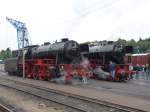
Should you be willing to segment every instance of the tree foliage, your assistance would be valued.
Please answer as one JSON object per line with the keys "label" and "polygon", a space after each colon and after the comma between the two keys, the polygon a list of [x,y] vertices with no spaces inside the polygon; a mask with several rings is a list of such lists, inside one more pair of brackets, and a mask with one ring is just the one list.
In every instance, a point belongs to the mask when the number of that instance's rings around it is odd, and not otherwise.
{"label": "tree foliage", "polygon": [[0,53],[0,60],[3,60],[8,58],[11,57],[11,52],[10,48],[5,49],[7,50],[1,50]]}
{"label": "tree foliage", "polygon": [[145,39],[140,38],[138,39],[140,40],[136,41],[133,39],[132,39],[128,41],[125,40],[120,38],[117,40],[123,43],[125,45],[133,46],[134,50],[134,53],[141,53],[150,52],[150,37]]}

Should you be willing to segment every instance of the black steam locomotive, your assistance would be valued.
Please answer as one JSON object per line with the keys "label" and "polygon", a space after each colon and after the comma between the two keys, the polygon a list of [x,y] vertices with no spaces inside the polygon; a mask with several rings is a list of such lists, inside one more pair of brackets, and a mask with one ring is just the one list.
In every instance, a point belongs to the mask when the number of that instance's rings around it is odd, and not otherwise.
{"label": "black steam locomotive", "polygon": [[[94,76],[95,76],[100,79],[107,79],[111,80],[109,66],[110,62],[112,62],[116,64],[116,80],[125,80],[129,78],[132,73],[132,71],[129,71],[129,65],[126,61],[125,58],[126,54],[129,54],[133,52],[133,47],[131,46],[126,46],[119,42],[109,41],[98,41],[100,42],[96,42],[88,44],[89,50],[89,52],[82,52],[83,56],[87,58],[88,58],[90,64],[93,69]],[[84,45],[86,44],[81,44]]]}
{"label": "black steam locomotive", "polygon": [[[86,49],[80,49],[80,46],[76,41],[70,40],[66,39],[62,39],[61,42],[57,42],[52,44],[48,43],[44,43],[42,46],[31,46],[25,47],[25,71],[26,77],[37,78],[37,77],[41,79],[51,79],[55,75],[54,72],[52,74],[52,71],[56,71],[58,76],[59,69],[62,68],[67,72],[68,76],[73,76],[73,73],[76,68],[77,73],[78,72],[81,72],[77,74],[82,76],[81,71],[82,68],[80,64],[82,60],[81,57],[81,52],[82,52]],[[18,51],[13,51],[13,57],[5,60],[5,70],[9,73],[11,74],[22,73],[22,54],[23,54],[21,50],[20,51],[16,50]],[[50,70],[50,68],[53,68],[58,70]]]}

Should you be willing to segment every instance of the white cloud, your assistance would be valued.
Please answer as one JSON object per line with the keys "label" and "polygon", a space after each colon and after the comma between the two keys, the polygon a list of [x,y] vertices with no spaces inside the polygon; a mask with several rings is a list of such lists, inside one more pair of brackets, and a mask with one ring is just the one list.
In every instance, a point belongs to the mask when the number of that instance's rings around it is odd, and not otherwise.
{"label": "white cloud", "polygon": [[0,12],[1,16],[0,19],[0,49],[9,47],[13,48],[17,48],[17,42],[16,31],[9,23],[4,20],[6,16],[25,22],[28,28],[33,44],[41,44],[46,41],[52,42],[65,36],[63,35],[68,35],[71,39],[76,40],[80,42],[96,40],[101,40],[105,39],[114,40],[119,37],[122,37],[126,39],[135,38],[133,39],[138,39],[140,36],[144,38],[150,36],[149,30],[150,28],[150,15],[148,11],[150,10],[150,0],[81,0],[35,0],[6,0],[4,1],[0,1]]}

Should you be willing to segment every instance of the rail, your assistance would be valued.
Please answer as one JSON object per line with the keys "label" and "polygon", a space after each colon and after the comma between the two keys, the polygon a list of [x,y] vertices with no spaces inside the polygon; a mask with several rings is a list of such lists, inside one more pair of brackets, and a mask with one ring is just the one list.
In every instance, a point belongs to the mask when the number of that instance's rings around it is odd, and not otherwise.
{"label": "rail", "polygon": [[[14,80],[10,79],[2,78],[0,80],[4,80],[0,82],[0,86],[1,85],[11,88],[33,95],[44,99],[53,101],[54,102],[58,103],[62,105],[69,106],[67,107],[73,108],[77,110],[79,110],[83,112],[87,112],[87,110],[80,107],[81,106],[76,106],[70,103],[63,101],[59,101],[57,98],[58,96],[56,95],[61,95],[61,96],[78,100],[86,102],[90,102],[92,104],[102,106],[109,108],[111,108],[115,109],[119,111],[126,112],[147,112],[145,111],[129,107],[116,104],[113,104],[108,102],[102,101],[95,99],[90,98],[81,96],[80,95],[76,95],[74,94],[68,93],[61,91],[56,90],[43,87],[37,86],[36,86],[32,84],[27,83]],[[45,95],[49,94],[51,93],[52,95],[56,94],[55,95],[56,98],[51,98],[48,96]],[[10,84],[12,85],[7,84],[8,82],[13,82],[13,86],[12,83]],[[25,88],[26,88],[26,90],[22,89]],[[35,89],[36,92],[34,92]],[[31,89],[32,91],[30,91]],[[38,93],[37,91],[38,89]]]}
{"label": "rail", "polygon": [[0,112],[14,112],[12,110],[5,106],[1,104],[0,105]]}

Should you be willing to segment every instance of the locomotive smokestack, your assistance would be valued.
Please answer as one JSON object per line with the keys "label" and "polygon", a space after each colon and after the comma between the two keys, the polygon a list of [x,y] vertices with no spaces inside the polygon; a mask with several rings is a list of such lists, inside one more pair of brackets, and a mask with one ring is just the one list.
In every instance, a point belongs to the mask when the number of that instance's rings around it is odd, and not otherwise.
{"label": "locomotive smokestack", "polygon": [[63,38],[62,37],[61,42],[65,42],[70,40],[67,38]]}

